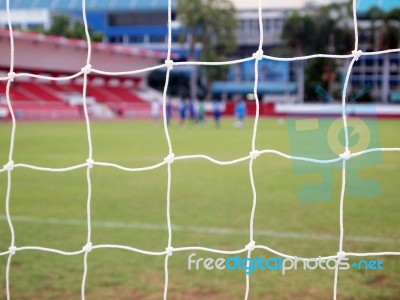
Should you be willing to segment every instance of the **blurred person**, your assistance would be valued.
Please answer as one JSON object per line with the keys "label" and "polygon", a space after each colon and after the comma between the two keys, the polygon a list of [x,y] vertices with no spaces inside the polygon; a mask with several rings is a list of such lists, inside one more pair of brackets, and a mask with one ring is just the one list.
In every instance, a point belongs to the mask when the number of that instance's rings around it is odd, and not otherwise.
{"label": "blurred person", "polygon": [[186,100],[182,99],[179,103],[178,109],[179,115],[179,116],[180,122],[179,120],[181,127],[184,123],[186,118]]}
{"label": "blurred person", "polygon": [[196,115],[195,104],[193,100],[189,100],[188,99],[186,107],[187,106],[188,115],[190,119],[193,123],[196,123],[197,119],[196,120]]}
{"label": "blurred person", "polygon": [[167,99],[166,104],[166,117],[167,125],[169,125],[171,121],[173,114],[173,107],[171,102],[170,99]]}
{"label": "blurred person", "polygon": [[151,103],[151,116],[155,125],[156,125],[158,120],[160,117],[161,108],[161,104],[158,98],[154,98],[152,102]]}
{"label": "blurred person", "polygon": [[222,112],[222,104],[221,100],[217,99],[216,98],[213,102],[213,114],[215,125],[218,129],[220,126],[220,120]]}
{"label": "blurred person", "polygon": [[235,118],[234,127],[239,128],[243,128],[244,126],[244,121],[246,114],[246,105],[244,100],[242,99],[241,99],[236,103],[235,108]]}
{"label": "blurred person", "polygon": [[197,120],[199,124],[204,123],[205,121],[205,112],[204,101],[199,101],[197,111]]}

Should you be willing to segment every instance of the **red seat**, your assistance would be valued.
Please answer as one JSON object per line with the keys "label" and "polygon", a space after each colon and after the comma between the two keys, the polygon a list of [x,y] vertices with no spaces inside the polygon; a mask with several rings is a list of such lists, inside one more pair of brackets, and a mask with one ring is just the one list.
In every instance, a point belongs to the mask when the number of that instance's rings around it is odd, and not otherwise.
{"label": "red seat", "polygon": [[111,93],[115,95],[120,98],[122,102],[135,103],[146,103],[148,102],[144,100],[139,97],[133,93],[127,88],[119,87],[103,87]]}
{"label": "red seat", "polygon": [[[18,83],[15,82],[11,84],[10,91],[10,99],[13,103],[15,101],[22,102],[34,102],[35,100],[28,94],[21,92],[19,88]],[[0,85],[0,95],[6,98],[6,88],[7,82],[1,80]]]}
{"label": "red seat", "polygon": [[34,82],[19,82],[18,85],[21,91],[23,89],[28,93],[32,94],[32,98],[34,98],[39,101],[46,101],[56,103],[63,103],[63,100],[56,94],[49,91],[48,84],[44,83]]}

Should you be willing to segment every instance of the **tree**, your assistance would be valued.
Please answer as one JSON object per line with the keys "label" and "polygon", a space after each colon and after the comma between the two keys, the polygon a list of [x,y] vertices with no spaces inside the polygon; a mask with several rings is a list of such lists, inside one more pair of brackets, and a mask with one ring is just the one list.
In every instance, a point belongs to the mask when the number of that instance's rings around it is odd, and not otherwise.
{"label": "tree", "polygon": [[327,58],[318,58],[310,60],[305,69],[306,78],[305,83],[305,98],[309,100],[315,100],[319,99],[325,102],[333,102],[336,96],[332,88],[333,84],[337,79],[336,68],[337,67],[334,60]]}
{"label": "tree", "polygon": [[[370,21],[370,43],[371,47],[370,51],[378,51],[398,48],[400,40],[400,9],[395,9],[386,13],[381,9],[375,6],[369,9],[363,16],[366,19]],[[390,54],[383,54],[382,82],[381,99],[384,102],[388,102],[389,98],[390,84],[389,86],[390,74]]]}
{"label": "tree", "polygon": [[[285,22],[282,33],[282,38],[286,40],[287,44],[290,48],[293,55],[299,56],[305,53],[311,53],[315,48],[315,37],[317,30],[316,24],[314,20],[311,16],[307,15],[303,16],[296,12],[290,16]],[[304,87],[305,83],[304,74],[304,61],[300,60],[296,62],[296,79],[298,87],[297,88],[297,94],[299,102],[304,102]]]}
{"label": "tree", "polygon": [[[382,11],[375,7],[373,7],[367,12],[367,16],[371,17],[371,29],[373,33],[370,35],[375,36],[375,41],[373,45],[375,46],[374,50],[377,51],[392,49],[398,48],[400,40],[400,31],[399,27],[400,19],[400,10],[398,9],[386,13]],[[384,103],[389,101],[389,94],[390,88],[389,84],[390,76],[390,54],[386,53],[387,54],[383,54],[383,63],[382,84],[382,88],[381,99]],[[375,27],[376,21],[379,21],[381,25],[379,28]]]}
{"label": "tree", "polygon": [[291,50],[294,55],[299,56],[305,54],[309,54],[313,52],[315,48],[315,39],[317,32],[317,26],[315,21],[312,16],[308,15],[300,15],[296,10],[291,16],[287,18],[284,24],[282,33],[282,37],[287,43]]}
{"label": "tree", "polygon": [[378,7],[377,6],[373,6],[365,13],[364,17],[370,21],[370,40],[369,42],[373,50],[377,50],[378,46],[378,27],[380,27],[376,24],[383,21],[385,17],[385,13]]}
{"label": "tree", "polygon": [[317,37],[318,44],[317,51],[321,53],[347,54],[354,50],[354,31],[352,3],[350,0],[347,4],[342,3],[340,4],[332,4],[321,7],[317,15],[318,36]]}
{"label": "tree", "polygon": [[[302,15],[298,12],[293,13],[285,22],[282,34],[282,39],[286,41],[287,46],[291,51],[291,55],[298,56],[308,54],[326,53],[349,54],[354,47],[354,31],[352,27],[351,10],[351,5],[344,5],[332,4],[327,6],[322,7],[311,15]],[[304,67],[305,61],[300,61],[296,62],[296,75],[298,86],[298,101],[303,102],[305,97],[310,100],[318,97],[316,94],[317,89],[324,90],[324,94],[329,95],[328,101],[333,99],[335,95],[335,89],[338,78],[337,73],[337,66],[332,59],[316,58],[307,63],[308,67]]]}
{"label": "tree", "polygon": [[70,21],[69,17],[66,15],[57,15],[53,16],[50,29],[46,31],[44,31],[44,33],[50,35],[65,36],[69,35]]}
{"label": "tree", "polygon": [[[62,15],[55,15],[52,19],[51,26],[48,30],[40,29],[39,32],[48,35],[52,35],[63,36],[69,38],[86,39],[86,36],[83,23],[79,21],[71,22],[71,21],[68,15]],[[93,32],[89,26],[89,34],[92,41],[96,41],[98,42],[102,41],[102,34],[97,32]]]}
{"label": "tree", "polygon": [[[236,50],[237,44],[235,30],[237,26],[235,15],[236,11],[231,1],[227,0],[177,0],[177,4],[179,17],[183,24],[185,29],[184,35],[189,36],[189,47],[188,60],[196,60],[196,44],[200,43],[202,47],[200,56],[200,60],[205,61],[225,61],[231,53]],[[228,66],[208,66],[201,69],[207,80],[207,98],[211,98],[211,91],[212,83],[217,80],[225,80]],[[197,84],[197,68],[193,68],[191,79],[191,98],[197,98],[196,86]]]}

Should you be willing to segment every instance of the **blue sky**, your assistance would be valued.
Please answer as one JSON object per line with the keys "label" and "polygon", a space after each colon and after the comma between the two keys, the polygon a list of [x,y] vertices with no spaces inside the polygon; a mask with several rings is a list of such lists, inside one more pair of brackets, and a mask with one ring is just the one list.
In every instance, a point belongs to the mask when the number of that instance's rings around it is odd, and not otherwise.
{"label": "blue sky", "polygon": [[[378,6],[385,10],[389,10],[396,7],[400,7],[400,0],[357,0],[358,11],[364,11],[373,6]],[[305,5],[306,2],[311,2],[308,0],[262,0],[262,4],[265,9],[269,7],[274,8],[300,8]],[[258,7],[258,0],[232,0],[235,4],[238,9],[243,8],[253,8]],[[323,4],[335,2],[343,2],[343,0],[313,0],[312,2],[319,4]]]}
{"label": "blue sky", "polygon": [[[299,8],[303,6],[307,2],[311,2],[308,0],[262,0],[262,6],[265,8],[269,7],[274,8]],[[260,0],[232,0],[235,4],[238,9],[243,8],[253,8],[258,6],[258,1]],[[315,0],[312,2],[319,3],[330,3],[333,1],[331,0]]]}

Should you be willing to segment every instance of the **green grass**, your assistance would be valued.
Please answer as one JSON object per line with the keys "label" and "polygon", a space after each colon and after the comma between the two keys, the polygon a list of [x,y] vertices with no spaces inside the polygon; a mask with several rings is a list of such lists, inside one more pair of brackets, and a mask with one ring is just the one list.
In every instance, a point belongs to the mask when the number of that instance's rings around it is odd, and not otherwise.
{"label": "green grass", "polygon": [[[171,216],[172,224],[180,227],[173,231],[172,243],[174,247],[203,246],[227,250],[239,249],[249,242],[248,230],[252,200],[248,161],[229,166],[217,166],[205,160],[187,160],[172,163]],[[257,158],[254,164],[254,174],[257,191],[257,208],[255,216],[255,230],[284,233],[328,235],[335,238],[324,240],[296,237],[283,237],[256,233],[255,241],[287,254],[307,257],[333,255],[338,251],[339,221],[339,206],[341,175],[338,169],[332,171],[332,201],[316,202],[299,202],[299,190],[307,183],[320,180],[320,173],[295,174],[291,160],[268,154]],[[121,244],[151,251],[163,251],[167,245],[166,214],[167,166],[147,172],[126,172],[107,167],[92,168],[92,243],[97,244]],[[60,173],[40,172],[17,167],[12,173],[12,183],[10,208],[14,221],[17,246],[41,246],[70,251],[80,250],[86,242],[87,231],[85,226],[87,193],[86,169]],[[386,238],[397,242],[364,242],[345,238],[344,250],[348,252],[400,251],[400,194],[399,189],[400,153],[390,152],[381,154],[379,163],[359,169],[358,176],[378,182],[381,190],[379,197],[356,197],[347,195],[344,210],[345,237],[353,236]],[[164,284],[164,257],[147,256],[122,250],[102,249],[90,252],[86,299],[162,299]],[[22,251],[13,256],[11,271],[11,299],[79,299],[83,268],[83,255],[65,256],[37,251]],[[148,121],[126,122],[92,122],[93,159],[133,167],[143,167],[161,162],[169,151],[161,124],[155,127]],[[57,123],[19,123],[17,129],[14,156],[14,162],[51,167],[65,167],[84,162],[88,156],[88,146],[84,122]],[[206,154],[220,160],[230,160],[248,155],[251,147],[252,126],[248,120],[245,129],[233,129],[232,120],[224,120],[221,129],[214,128],[211,123],[206,127],[171,125],[170,132],[175,155],[194,154]],[[188,252],[178,252],[170,258],[169,299],[244,299],[245,277],[243,271],[188,271],[187,266]],[[311,271],[297,270],[283,276],[277,271],[257,271],[251,275],[250,299],[332,299],[334,275],[332,271]],[[339,299],[400,299],[400,258],[391,256],[381,258],[384,263],[384,271],[342,271],[339,275]],[[276,149],[286,153],[293,151],[286,124],[280,126],[277,121],[261,119],[258,131],[257,149]],[[382,147],[399,147],[400,121],[379,121],[379,142]],[[11,125],[2,123],[0,133],[0,163],[5,164],[8,159]],[[7,251],[10,244],[10,231],[4,219],[5,209],[4,201],[0,208],[0,252]],[[5,269],[7,256],[0,256],[0,299],[5,299]],[[237,232],[221,234],[192,230],[198,228],[232,228]],[[0,173],[0,200],[5,199],[7,174]],[[275,256],[265,251],[255,250],[254,256]],[[218,255],[197,251],[197,257],[216,257]],[[101,226],[106,221],[120,224],[120,228]],[[312,164],[305,164],[304,168],[311,170]],[[317,148],[321,141],[314,141]],[[348,178],[348,186],[354,183]]]}

